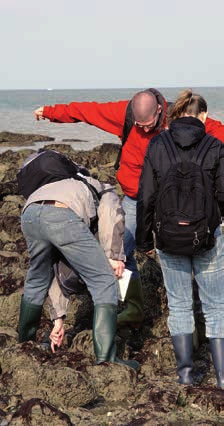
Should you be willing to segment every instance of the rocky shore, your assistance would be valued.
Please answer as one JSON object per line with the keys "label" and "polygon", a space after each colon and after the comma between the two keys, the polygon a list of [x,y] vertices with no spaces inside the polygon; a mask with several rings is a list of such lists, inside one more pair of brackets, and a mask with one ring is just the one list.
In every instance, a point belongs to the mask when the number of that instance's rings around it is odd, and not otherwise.
{"label": "rocky shore", "polygon": [[[41,325],[36,343],[30,342],[19,344],[17,331],[20,300],[29,261],[25,243],[20,226],[20,216],[24,201],[23,197],[19,196],[16,181],[16,173],[23,160],[33,151],[25,148],[16,152],[9,150],[0,155],[0,362],[1,366],[0,383],[0,426],[39,425],[49,426],[76,425],[86,426],[93,425],[101,426],[174,425],[217,425],[224,424],[224,391],[215,388],[215,377],[208,343],[204,334],[204,321],[197,295],[197,288],[194,284],[195,300],[195,313],[197,332],[195,336],[194,370],[195,386],[181,386],[176,383],[175,359],[167,326],[167,303],[160,266],[156,258],[151,258],[135,253],[143,283],[145,319],[141,330],[122,329],[117,330],[117,344],[120,357],[137,359],[142,367],[138,373],[120,364],[95,365],[91,333],[93,308],[91,299],[86,289],[80,294],[72,297],[66,322],[66,334],[62,348],[54,354],[40,345],[52,327],[46,302],[43,311]],[[113,165],[119,148],[116,144],[105,144],[90,151],[75,151],[68,145],[52,145],[46,146],[64,152],[74,160],[89,168],[93,176],[116,185],[118,193],[122,196],[121,190],[116,182]],[[33,140],[35,136],[20,135],[22,145]],[[0,144],[4,143],[4,138],[0,133]]]}

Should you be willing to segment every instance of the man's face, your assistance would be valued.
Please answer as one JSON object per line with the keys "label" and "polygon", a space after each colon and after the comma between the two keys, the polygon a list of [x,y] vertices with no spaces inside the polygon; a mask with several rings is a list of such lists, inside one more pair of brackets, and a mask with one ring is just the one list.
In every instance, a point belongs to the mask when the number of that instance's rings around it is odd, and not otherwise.
{"label": "man's face", "polygon": [[152,130],[156,127],[157,122],[162,109],[161,105],[158,105],[157,111],[155,115],[151,117],[148,118],[150,119],[146,122],[136,121],[134,121],[134,125],[137,127],[142,128],[146,133]]}

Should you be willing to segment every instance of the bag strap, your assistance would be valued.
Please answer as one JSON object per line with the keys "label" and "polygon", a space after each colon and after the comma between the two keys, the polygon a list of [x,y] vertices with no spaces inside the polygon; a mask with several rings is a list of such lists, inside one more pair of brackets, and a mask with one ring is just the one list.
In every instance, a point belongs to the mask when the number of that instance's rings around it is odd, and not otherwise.
{"label": "bag strap", "polygon": [[124,125],[123,129],[122,140],[122,146],[124,145],[127,140],[129,134],[133,126],[132,115],[132,109],[131,102],[130,100],[127,106],[126,112]]}
{"label": "bag strap", "polygon": [[181,162],[181,159],[174,142],[170,134],[169,130],[167,130],[165,131],[160,133],[160,135],[166,148],[169,158],[172,164],[177,164],[175,163]]}
{"label": "bag strap", "polygon": [[206,134],[199,144],[193,156],[191,161],[195,162],[196,164],[201,165],[206,154],[212,144],[216,139],[215,137],[208,134]]}
{"label": "bag strap", "polygon": [[80,176],[77,172],[77,175],[75,176],[71,176],[76,180],[82,181],[86,186],[87,186],[89,190],[92,194],[94,202],[96,209],[99,207],[99,202],[101,198],[102,194],[98,192],[96,188],[91,184],[82,176]]}
{"label": "bag strap", "polygon": [[121,145],[118,153],[117,158],[114,165],[114,169],[117,170],[118,170],[120,163],[121,156],[122,152],[122,149],[126,141],[133,126],[132,117],[132,112],[131,101],[129,101],[129,102],[126,109],[125,119],[123,129],[122,137],[121,141]]}

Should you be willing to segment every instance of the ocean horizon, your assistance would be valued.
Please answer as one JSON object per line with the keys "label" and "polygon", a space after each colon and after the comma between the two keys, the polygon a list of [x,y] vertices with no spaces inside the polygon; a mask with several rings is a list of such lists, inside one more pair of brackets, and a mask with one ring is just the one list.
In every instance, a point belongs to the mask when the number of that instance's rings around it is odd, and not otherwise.
{"label": "ocean horizon", "polygon": [[[88,150],[104,143],[120,143],[117,137],[84,123],[78,123],[74,124],[70,123],[65,124],[51,123],[47,120],[36,121],[34,118],[34,110],[43,105],[53,105],[57,103],[69,103],[73,101],[82,102],[82,101],[89,102],[93,101],[100,102],[118,101],[124,99],[129,99],[137,92],[145,88],[95,89],[58,89],[48,88],[46,89],[10,89],[0,90],[0,132],[29,133],[50,136],[55,138],[55,143],[66,143],[72,146],[76,150]],[[213,118],[220,120],[224,122],[224,87],[213,87],[191,87],[195,92],[204,96],[208,104],[209,115]],[[168,101],[174,101],[179,92],[187,88],[178,86],[179,87],[168,87],[158,88]],[[50,142],[39,142],[29,147],[33,149],[38,149]],[[19,145],[15,147],[0,147],[0,152],[10,149],[17,150],[23,148]]]}

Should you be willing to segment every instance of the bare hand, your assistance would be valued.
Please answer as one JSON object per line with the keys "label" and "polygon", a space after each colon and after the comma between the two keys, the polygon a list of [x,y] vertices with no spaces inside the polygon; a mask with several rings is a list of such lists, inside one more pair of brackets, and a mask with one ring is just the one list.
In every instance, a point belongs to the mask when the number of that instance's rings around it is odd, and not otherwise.
{"label": "bare hand", "polygon": [[35,110],[34,115],[36,120],[39,121],[40,119],[45,120],[44,115],[43,117],[43,113],[44,107],[42,106]]}
{"label": "bare hand", "polygon": [[125,268],[125,265],[123,261],[117,260],[109,259],[109,261],[112,267],[117,278],[121,277]]}
{"label": "bare hand", "polygon": [[56,319],[55,322],[54,327],[50,335],[51,343],[51,349],[54,354],[55,352],[55,346],[60,347],[62,344],[64,336],[64,330],[63,321],[60,317],[59,319]]}

